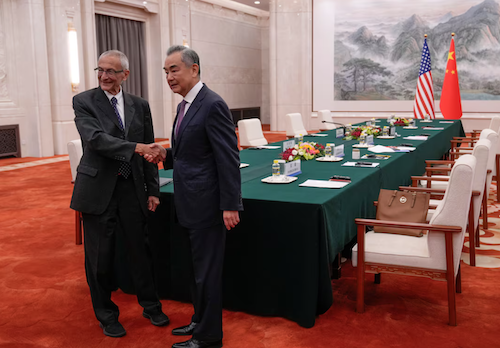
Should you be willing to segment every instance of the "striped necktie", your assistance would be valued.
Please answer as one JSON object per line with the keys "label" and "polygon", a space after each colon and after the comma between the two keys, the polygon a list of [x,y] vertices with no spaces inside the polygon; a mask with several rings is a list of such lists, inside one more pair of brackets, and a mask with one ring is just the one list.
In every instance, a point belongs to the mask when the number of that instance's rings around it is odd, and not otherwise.
{"label": "striped necktie", "polygon": [[[120,166],[118,170],[118,175],[120,175],[127,179],[131,173],[131,167],[130,163],[123,161],[122,160]],[[117,99],[114,97],[111,98],[111,103],[117,117],[120,128],[124,134],[124,127],[123,122],[120,116],[119,111],[117,107]]]}

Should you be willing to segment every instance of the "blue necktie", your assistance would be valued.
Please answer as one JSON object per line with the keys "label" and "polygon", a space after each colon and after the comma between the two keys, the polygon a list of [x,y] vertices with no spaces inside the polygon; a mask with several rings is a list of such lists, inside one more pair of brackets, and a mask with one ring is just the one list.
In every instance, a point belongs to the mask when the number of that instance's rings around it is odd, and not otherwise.
{"label": "blue necktie", "polygon": [[[131,167],[129,163],[122,160],[120,166],[118,170],[118,175],[122,175],[126,180],[131,173]],[[120,128],[124,134],[124,127],[123,122],[120,116],[119,111],[117,107],[117,99],[114,97],[111,98],[111,103],[112,105],[118,120]]]}

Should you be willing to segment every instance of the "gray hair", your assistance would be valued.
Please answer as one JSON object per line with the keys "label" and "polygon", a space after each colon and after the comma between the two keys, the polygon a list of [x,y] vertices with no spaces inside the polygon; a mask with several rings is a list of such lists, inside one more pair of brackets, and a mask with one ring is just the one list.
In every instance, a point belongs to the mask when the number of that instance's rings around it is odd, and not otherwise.
{"label": "gray hair", "polygon": [[121,65],[123,70],[129,70],[129,61],[126,55],[122,52],[118,50],[110,50],[103,52],[99,57],[99,61],[102,57],[107,56],[112,56],[117,57],[120,59]]}
{"label": "gray hair", "polygon": [[179,52],[181,52],[181,61],[185,63],[187,67],[191,67],[193,64],[197,64],[199,67],[198,76],[200,76],[201,72],[200,60],[198,55],[193,49],[180,45],[175,45],[170,47],[167,51],[167,56],[169,56],[174,53]]}

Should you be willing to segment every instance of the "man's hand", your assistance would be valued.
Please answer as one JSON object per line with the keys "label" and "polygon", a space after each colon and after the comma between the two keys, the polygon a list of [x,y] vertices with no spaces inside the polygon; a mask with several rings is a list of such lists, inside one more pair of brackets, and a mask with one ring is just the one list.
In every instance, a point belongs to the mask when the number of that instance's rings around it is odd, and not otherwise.
{"label": "man's hand", "polygon": [[239,213],[238,211],[223,211],[223,217],[224,223],[228,231],[229,230],[232,228],[233,228],[240,222]]}
{"label": "man's hand", "polygon": [[136,148],[136,152],[140,154],[142,156],[149,162],[153,163],[157,163],[166,159],[166,149],[162,146],[158,144],[154,143],[152,144],[137,144]]}
{"label": "man's hand", "polygon": [[155,212],[155,211],[157,207],[160,203],[160,201],[158,197],[153,196],[149,196],[148,199],[148,210]]}

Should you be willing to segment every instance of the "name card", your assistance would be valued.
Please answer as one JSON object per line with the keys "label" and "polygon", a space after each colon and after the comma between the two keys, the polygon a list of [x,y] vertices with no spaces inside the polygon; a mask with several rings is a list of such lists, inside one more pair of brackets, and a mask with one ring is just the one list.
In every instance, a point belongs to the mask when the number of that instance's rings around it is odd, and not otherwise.
{"label": "name card", "polygon": [[337,128],[336,131],[336,138],[340,138],[344,137],[344,128]]}
{"label": "name card", "polygon": [[396,127],[392,126],[393,127],[390,127],[389,135],[391,136],[395,136],[396,134]]}
{"label": "name card", "polygon": [[366,144],[369,145],[373,145],[374,143],[374,139],[373,135],[370,135],[366,137]]}
{"label": "name card", "polygon": [[283,144],[283,151],[285,151],[290,148],[293,148],[295,145],[295,139],[291,139],[291,140],[284,141]]}
{"label": "name card", "polygon": [[284,170],[284,175],[289,176],[295,176],[301,173],[301,160],[299,159],[294,161],[285,163]]}
{"label": "name card", "polygon": [[339,146],[335,146],[333,156],[336,157],[341,157],[345,156],[344,151],[344,145],[337,145]]}

